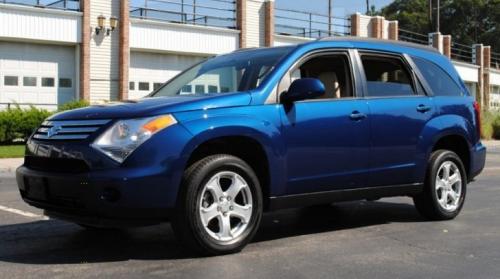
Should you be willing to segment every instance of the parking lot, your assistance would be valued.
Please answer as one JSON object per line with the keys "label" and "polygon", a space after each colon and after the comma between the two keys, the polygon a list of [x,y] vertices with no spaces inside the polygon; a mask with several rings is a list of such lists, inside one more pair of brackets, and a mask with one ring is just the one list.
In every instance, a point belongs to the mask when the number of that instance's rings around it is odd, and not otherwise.
{"label": "parking lot", "polygon": [[486,168],[476,181],[469,185],[465,207],[457,219],[445,222],[426,222],[418,215],[409,198],[394,198],[371,202],[362,201],[276,212],[265,216],[261,228],[253,242],[239,254],[207,258],[193,258],[177,243],[168,224],[142,228],[103,232],[87,231],[76,225],[45,218],[40,211],[21,202],[12,172],[0,172],[0,278],[104,277],[221,278],[463,278],[498,278],[500,273],[500,145],[489,144],[489,148]]}

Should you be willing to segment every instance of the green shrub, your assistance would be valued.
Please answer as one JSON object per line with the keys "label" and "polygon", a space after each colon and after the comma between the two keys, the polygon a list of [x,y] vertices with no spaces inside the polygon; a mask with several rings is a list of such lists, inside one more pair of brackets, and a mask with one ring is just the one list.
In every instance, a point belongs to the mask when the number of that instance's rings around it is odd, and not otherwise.
{"label": "green shrub", "polygon": [[[33,106],[27,108],[22,108],[16,104],[16,105],[0,112],[0,144],[10,144],[19,141],[23,141],[47,118],[54,113],[43,109],[39,109]],[[58,111],[62,111],[85,107],[90,104],[86,101],[82,101],[81,100],[67,103],[59,107]]]}
{"label": "green shrub", "polygon": [[13,108],[9,108],[0,112],[0,143],[11,143],[20,139],[24,140],[48,117],[53,113],[46,110],[40,109],[33,106],[27,109],[20,108],[19,105],[15,105]]}
{"label": "green shrub", "polygon": [[482,139],[488,140],[492,139],[493,135],[493,123],[496,117],[497,116],[493,113],[488,111],[482,111],[481,114],[481,135]]}
{"label": "green shrub", "polygon": [[492,137],[497,140],[500,139],[500,115],[497,115],[493,121],[492,124]]}
{"label": "green shrub", "polygon": [[86,106],[90,106],[89,105],[88,101],[82,100],[76,100],[78,101],[74,101],[66,103],[60,106],[59,105],[58,111],[64,111],[69,110],[86,107]]}

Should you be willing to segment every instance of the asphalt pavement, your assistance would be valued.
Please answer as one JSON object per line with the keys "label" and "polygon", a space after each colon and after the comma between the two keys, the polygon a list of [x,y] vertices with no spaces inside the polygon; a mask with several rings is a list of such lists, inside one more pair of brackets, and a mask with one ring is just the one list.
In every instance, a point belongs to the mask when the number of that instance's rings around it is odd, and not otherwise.
{"label": "asphalt pavement", "polygon": [[282,211],[265,215],[261,228],[253,241],[240,254],[205,258],[194,258],[184,251],[182,246],[176,241],[169,224],[115,231],[87,231],[76,225],[44,217],[42,212],[23,203],[19,195],[12,172],[0,172],[0,278],[139,278],[150,277],[175,278],[428,278],[500,278],[500,145],[491,143],[488,153],[487,164],[483,173],[468,188],[466,203],[461,214],[454,220],[442,222],[427,222],[418,215],[409,198],[392,198],[371,202],[363,201]]}

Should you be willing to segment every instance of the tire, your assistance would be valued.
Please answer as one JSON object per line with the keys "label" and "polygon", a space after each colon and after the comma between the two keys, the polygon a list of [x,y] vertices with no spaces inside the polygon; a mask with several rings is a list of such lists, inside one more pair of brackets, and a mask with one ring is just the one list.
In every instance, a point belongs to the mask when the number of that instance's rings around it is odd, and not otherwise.
{"label": "tire", "polygon": [[[437,150],[431,154],[428,165],[423,192],[413,198],[417,211],[424,217],[431,220],[447,220],[455,218],[460,212],[464,204],[466,195],[467,181],[467,175],[461,159],[454,152],[447,150]],[[458,177],[460,180],[456,180]]]}
{"label": "tire", "polygon": [[253,237],[259,227],[263,208],[262,193],[259,181],[255,173],[249,165],[237,157],[230,155],[221,154],[207,157],[195,163],[185,170],[181,187],[177,202],[176,209],[172,222],[172,227],[178,239],[189,249],[197,254],[208,255],[218,255],[234,253],[242,250]]}

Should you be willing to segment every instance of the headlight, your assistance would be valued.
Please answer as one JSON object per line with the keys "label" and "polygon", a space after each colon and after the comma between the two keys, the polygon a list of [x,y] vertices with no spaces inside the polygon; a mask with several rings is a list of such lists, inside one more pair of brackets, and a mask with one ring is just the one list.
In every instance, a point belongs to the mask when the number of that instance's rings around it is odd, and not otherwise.
{"label": "headlight", "polygon": [[91,146],[102,152],[111,158],[121,163],[138,147],[157,132],[177,123],[176,119],[171,115],[165,115],[138,119],[121,120],[116,123],[96,139]]}

